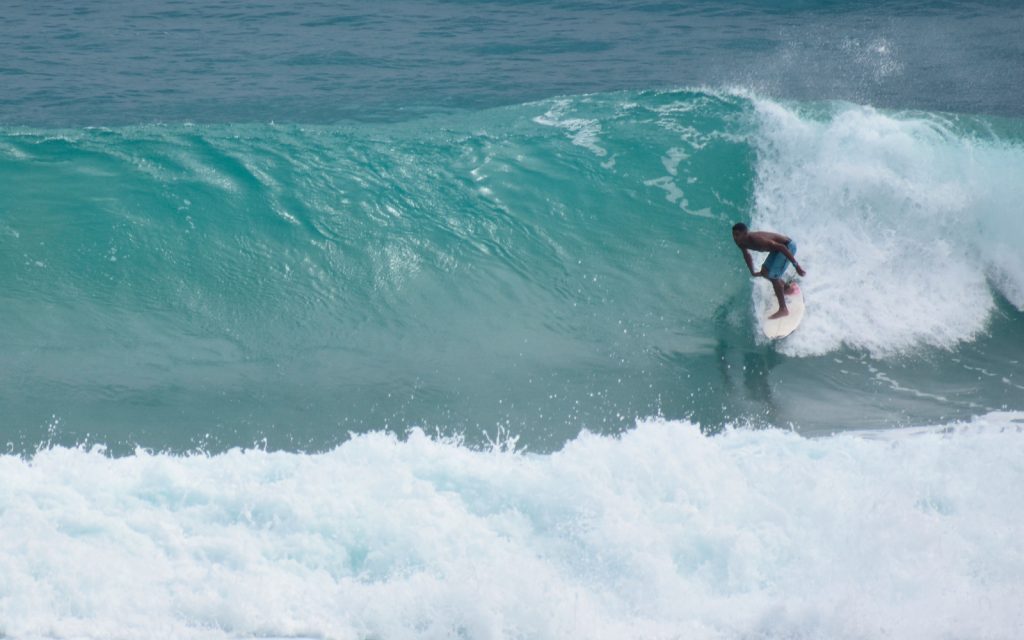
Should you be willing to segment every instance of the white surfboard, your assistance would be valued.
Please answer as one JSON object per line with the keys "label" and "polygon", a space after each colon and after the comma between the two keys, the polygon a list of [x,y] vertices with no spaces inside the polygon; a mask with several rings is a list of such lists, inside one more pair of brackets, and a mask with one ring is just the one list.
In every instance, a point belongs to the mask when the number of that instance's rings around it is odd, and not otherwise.
{"label": "white surfboard", "polygon": [[789,311],[788,315],[775,319],[769,319],[770,315],[774,314],[778,309],[777,299],[772,291],[767,297],[768,303],[762,314],[762,330],[765,336],[770,339],[776,339],[785,337],[792,333],[799,325],[802,320],[805,310],[804,299],[798,283],[794,282],[790,286],[790,290],[785,294],[786,304]]}

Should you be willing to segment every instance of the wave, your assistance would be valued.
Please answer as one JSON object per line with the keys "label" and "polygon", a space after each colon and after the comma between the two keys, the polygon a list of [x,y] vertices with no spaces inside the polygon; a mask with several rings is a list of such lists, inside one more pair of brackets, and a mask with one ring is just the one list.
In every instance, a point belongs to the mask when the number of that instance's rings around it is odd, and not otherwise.
{"label": "wave", "polygon": [[[51,286],[78,289],[79,298],[102,297],[113,285],[134,285],[123,302],[143,307],[146,293],[185,287],[223,298],[236,288],[251,294],[301,295],[308,300],[341,295],[397,289],[424,268],[451,272],[461,263],[494,256],[498,268],[541,288],[585,254],[600,268],[618,271],[631,256],[604,236],[612,232],[663,243],[664,225],[641,225],[666,211],[654,194],[690,217],[676,218],[680,245],[713,262],[722,243],[693,248],[685,235],[720,233],[717,223],[744,218],[796,234],[820,276],[807,282],[818,309],[799,343],[802,351],[824,352],[846,343],[878,352],[896,352],[922,344],[948,345],[976,336],[994,305],[986,281],[1018,308],[1024,308],[1024,265],[1016,247],[1014,217],[1022,188],[1014,178],[1024,166],[1024,131],[1018,122],[940,114],[882,111],[852,104],[789,105],[740,93],[650,92],[561,99],[454,118],[385,127],[163,126],[65,131],[5,130],[1,172],[18,185],[4,196],[4,243],[19,256],[6,260],[5,276],[27,297],[33,269],[46,269]],[[571,157],[551,130],[593,156]],[[534,273],[521,274],[527,258],[548,258]],[[135,259],[133,274],[116,276],[116,262]],[[648,216],[630,215],[613,204],[625,209],[652,208]],[[570,230],[578,246],[566,246]]]}
{"label": "wave", "polygon": [[[277,448],[324,450],[343,442],[349,431],[438,425],[472,436],[498,424],[524,434],[537,447],[555,449],[584,427],[605,432],[628,427],[635,416],[665,415],[715,425],[736,419],[832,428],[836,415],[811,415],[809,396],[861,408],[885,380],[887,399],[872,426],[966,417],[1006,407],[1014,410],[1024,302],[1024,271],[1015,222],[1024,158],[1024,131],[1019,121],[921,112],[888,112],[849,103],[780,103],[741,91],[681,90],[586,95],[382,126],[187,125],[61,130],[6,128],[0,134],[0,298],[6,312],[0,398],[10,411],[4,439],[28,451],[58,422],[69,446],[95,436],[110,446],[238,446],[269,437]],[[751,287],[727,229],[739,219],[797,237],[806,268],[807,320],[791,340],[758,346],[753,306],[764,292]],[[800,404],[780,406],[774,367],[812,385]],[[854,381],[846,362],[864,355],[882,363]],[[918,370],[909,380],[890,369],[903,357]],[[977,386],[977,367],[994,376]],[[869,426],[851,410],[850,427]],[[942,360],[938,381],[925,371]],[[782,365],[779,354],[807,361]]]}
{"label": "wave", "polygon": [[5,541],[0,557],[0,634],[11,637],[291,637],[392,638],[459,637],[728,638],[1015,637],[1021,627],[1024,505],[1016,488],[1024,481],[1024,413],[1002,413],[938,427],[807,439],[789,431],[732,429],[708,438],[693,423],[647,420],[619,437],[583,433],[552,455],[521,453],[507,440],[479,451],[414,430],[404,439],[380,432],[360,435],[333,450],[316,455],[236,449],[219,454],[174,455],[142,451],[115,459],[96,449],[48,447],[28,458],[0,456],[0,531]]}

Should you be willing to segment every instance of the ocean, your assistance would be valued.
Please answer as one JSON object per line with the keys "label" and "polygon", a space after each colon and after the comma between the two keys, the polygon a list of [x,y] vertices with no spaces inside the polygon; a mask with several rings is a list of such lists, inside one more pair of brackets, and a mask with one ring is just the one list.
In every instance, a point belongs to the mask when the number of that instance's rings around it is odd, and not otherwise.
{"label": "ocean", "polygon": [[[13,2],[0,28],[0,624],[0,638],[1008,638],[1018,638],[1024,623],[1024,255],[1024,8],[1013,2],[441,1],[358,3],[355,2]],[[772,296],[766,282],[751,280],[729,231],[737,221],[790,235],[798,242],[807,314],[794,335],[774,343],[761,337],[757,310]]]}

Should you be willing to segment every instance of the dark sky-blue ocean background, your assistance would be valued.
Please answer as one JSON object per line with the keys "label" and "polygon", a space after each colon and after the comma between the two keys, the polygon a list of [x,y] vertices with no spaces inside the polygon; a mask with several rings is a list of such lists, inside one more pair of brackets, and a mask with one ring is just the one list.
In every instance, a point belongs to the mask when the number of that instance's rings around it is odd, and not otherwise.
{"label": "dark sky-blue ocean background", "polygon": [[1024,102],[1024,10],[1018,2],[916,2],[782,1],[778,2],[542,1],[290,2],[29,2],[6,2],[0,36],[0,124],[52,127],[167,123],[396,121],[438,111],[495,107],[552,97],[628,89],[743,86],[771,97],[798,100],[846,100],[874,106],[1020,116]]}

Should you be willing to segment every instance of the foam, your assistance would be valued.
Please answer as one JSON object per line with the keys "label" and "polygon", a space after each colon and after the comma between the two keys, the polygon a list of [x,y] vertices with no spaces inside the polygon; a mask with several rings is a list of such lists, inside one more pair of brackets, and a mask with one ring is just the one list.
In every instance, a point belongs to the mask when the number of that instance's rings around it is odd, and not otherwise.
{"label": "foam", "polygon": [[1024,195],[1024,184],[1017,178],[1024,169],[1024,145],[963,131],[965,124],[935,115],[885,114],[867,106],[835,105],[826,113],[801,112],[771,101],[754,99],[759,129],[755,142],[758,149],[755,226],[776,229],[795,238],[809,275],[803,285],[809,311],[800,331],[781,348],[793,355],[822,354],[846,345],[882,356],[926,346],[949,348],[981,333],[995,304],[990,284],[1017,306],[1024,310],[1024,255],[1018,249],[1024,238],[1016,218]]}
{"label": "foam", "polygon": [[605,157],[608,153],[606,149],[599,144],[602,130],[600,122],[596,119],[566,117],[567,111],[571,108],[571,103],[568,99],[554,100],[553,106],[544,114],[533,118],[534,122],[541,125],[555,127],[567,131],[573,144],[589,150],[597,157]]}
{"label": "foam", "polygon": [[733,430],[707,438],[692,424],[649,419],[618,439],[585,433],[552,455],[474,450],[413,431],[405,441],[383,433],[364,434],[323,455],[234,450],[223,454],[180,456],[146,453],[113,460],[98,450],[51,448],[30,458],[0,456],[0,636],[69,638],[298,636],[344,638],[725,638],[1016,637],[1024,622],[1024,526],[1022,414],[995,414],[964,424],[871,438],[850,434],[809,440],[786,431]]}

